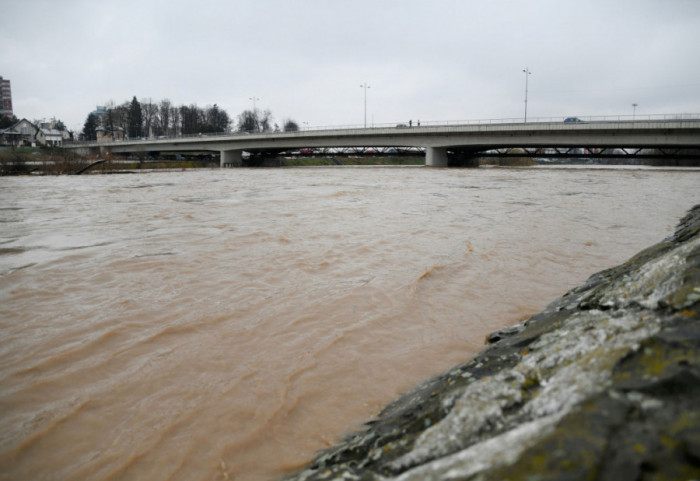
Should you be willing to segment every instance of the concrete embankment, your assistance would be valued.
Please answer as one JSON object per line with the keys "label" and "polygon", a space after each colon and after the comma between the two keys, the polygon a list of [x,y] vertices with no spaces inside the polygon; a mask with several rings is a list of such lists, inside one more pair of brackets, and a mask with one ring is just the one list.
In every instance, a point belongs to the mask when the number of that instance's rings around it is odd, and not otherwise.
{"label": "concrete embankment", "polygon": [[475,358],[425,382],[387,406],[375,420],[337,446],[319,454],[309,466],[287,479],[292,480],[352,479],[373,480],[577,480],[700,479],[700,235],[700,204],[682,219],[673,235],[640,253],[622,265],[593,275],[583,286],[575,288],[523,323],[490,334],[485,349]]}

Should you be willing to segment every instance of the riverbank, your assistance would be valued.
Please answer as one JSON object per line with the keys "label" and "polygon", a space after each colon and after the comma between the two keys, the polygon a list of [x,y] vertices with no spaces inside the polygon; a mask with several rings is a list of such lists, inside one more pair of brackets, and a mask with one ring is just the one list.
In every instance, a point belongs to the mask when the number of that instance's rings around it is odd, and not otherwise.
{"label": "riverbank", "polygon": [[[205,155],[191,156],[184,154],[172,154],[163,157],[138,159],[127,157],[113,157],[100,159],[86,158],[76,155],[71,151],[64,151],[60,149],[34,148],[25,147],[12,149],[0,147],[0,176],[17,175],[41,175],[130,173],[151,170],[177,170],[201,168],[219,168],[219,156]],[[396,156],[361,156],[311,156],[277,157],[260,160],[259,166],[274,167],[313,167],[336,166],[401,166],[424,165],[424,157],[420,155]]]}
{"label": "riverbank", "polygon": [[[18,148],[0,147],[0,176],[17,175],[103,174],[140,172],[148,170],[183,170],[200,168],[220,168],[218,154],[207,152],[192,153],[180,152],[173,152],[152,156],[143,155],[139,157],[118,155],[98,159],[78,156],[74,152],[42,147],[22,147]],[[421,154],[392,155],[382,154],[351,155],[347,154],[329,155],[321,154],[289,156],[254,157],[246,159],[247,167],[318,167],[341,166],[425,166],[425,157]],[[697,169],[697,162],[673,163],[611,160],[601,160],[597,162],[581,162],[565,159],[554,162],[539,159],[512,157],[508,158],[481,158],[473,167],[479,167],[600,168],[642,168]]]}
{"label": "riverbank", "polygon": [[486,347],[475,358],[425,382],[387,406],[365,429],[319,455],[307,468],[286,479],[291,480],[351,479],[464,480],[692,479],[700,477],[700,329],[700,206],[696,206],[681,220],[674,234],[616,267],[598,273],[522,323],[490,334]]}
{"label": "riverbank", "polygon": [[210,158],[184,159],[145,159],[107,158],[99,159],[82,157],[70,151],[40,147],[20,147],[16,148],[0,147],[0,176],[27,175],[62,175],[131,173],[137,172],[179,170],[202,168],[219,168],[219,161]]}

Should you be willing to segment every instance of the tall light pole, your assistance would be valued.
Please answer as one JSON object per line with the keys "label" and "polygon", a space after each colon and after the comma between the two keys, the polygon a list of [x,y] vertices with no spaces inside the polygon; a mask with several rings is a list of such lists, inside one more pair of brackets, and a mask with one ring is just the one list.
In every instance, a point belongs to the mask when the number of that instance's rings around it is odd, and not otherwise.
{"label": "tall light pole", "polygon": [[364,126],[366,129],[367,125],[367,89],[372,87],[370,87],[366,82],[359,86],[364,89]]}
{"label": "tall light pole", "polygon": [[525,99],[524,104],[525,108],[524,117],[524,121],[526,124],[527,120],[527,113],[528,91],[528,79],[531,74],[528,67],[522,71],[525,73]]}
{"label": "tall light pole", "polygon": [[250,97],[249,100],[252,100],[253,104],[253,113],[257,112],[256,111],[256,101],[262,100],[260,98],[253,96],[254,97]]}
{"label": "tall light pole", "polygon": [[638,105],[637,103],[633,103],[632,105],[633,109],[633,120],[637,119],[636,118],[636,109]]}

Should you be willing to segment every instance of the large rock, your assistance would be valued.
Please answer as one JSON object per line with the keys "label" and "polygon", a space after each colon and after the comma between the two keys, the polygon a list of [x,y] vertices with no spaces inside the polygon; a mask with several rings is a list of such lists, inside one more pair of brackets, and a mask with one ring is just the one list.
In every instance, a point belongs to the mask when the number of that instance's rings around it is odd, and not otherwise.
{"label": "large rock", "polygon": [[287,479],[294,480],[351,479],[374,480],[575,480],[700,479],[700,206],[696,206],[680,223],[674,235],[645,250],[622,265],[593,275],[584,285],[569,292],[523,323],[489,335],[486,348],[475,358],[421,384],[385,408],[379,417],[336,447],[322,453],[305,469]]}

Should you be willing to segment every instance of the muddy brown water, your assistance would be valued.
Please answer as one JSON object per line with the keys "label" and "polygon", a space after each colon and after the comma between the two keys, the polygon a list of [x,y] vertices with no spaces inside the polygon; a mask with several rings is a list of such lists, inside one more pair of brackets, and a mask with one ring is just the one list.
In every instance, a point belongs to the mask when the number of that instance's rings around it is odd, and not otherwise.
{"label": "muddy brown water", "polygon": [[0,178],[0,479],[123,480],[262,480],[275,478],[308,462],[316,451],[334,443],[400,393],[480,351],[486,334],[527,317],[595,272],[614,265],[671,233],[679,218],[700,199],[700,172],[645,169],[553,169],[300,168],[296,169],[235,169],[100,176]]}

